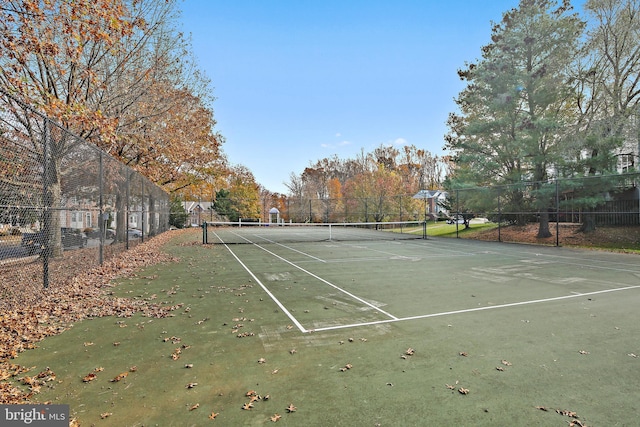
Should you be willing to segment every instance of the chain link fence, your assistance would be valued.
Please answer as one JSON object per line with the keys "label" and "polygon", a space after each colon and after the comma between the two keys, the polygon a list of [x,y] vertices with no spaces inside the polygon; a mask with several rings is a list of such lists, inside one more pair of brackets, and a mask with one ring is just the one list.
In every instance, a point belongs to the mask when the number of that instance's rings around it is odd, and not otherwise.
{"label": "chain link fence", "polygon": [[[250,215],[246,214],[240,207],[248,205],[250,200],[238,198],[219,198],[212,200],[202,196],[196,201],[182,201],[187,217],[185,221],[186,225],[199,225],[206,221],[245,221],[311,223],[383,222],[398,221],[410,221],[423,220],[426,212],[431,219],[446,215],[438,205],[436,199],[428,200],[417,199],[410,195],[394,195],[390,196],[354,198],[327,198],[289,197],[284,200],[275,201],[270,199],[261,200],[257,213]],[[275,215],[271,213],[274,208],[278,211]]]}
{"label": "chain link fence", "polygon": [[[187,223],[198,226],[205,221],[245,221],[311,223],[329,223],[407,221],[427,219],[457,224],[456,231],[490,222],[494,225],[493,234],[487,233],[485,238],[507,241],[516,233],[520,233],[513,241],[523,241],[532,225],[547,231],[547,238],[556,242],[541,242],[561,244],[563,237],[567,243],[576,238],[574,233],[580,229],[591,230],[615,227],[615,232],[629,237],[640,234],[640,173],[634,171],[622,174],[585,176],[573,178],[554,179],[543,182],[523,182],[507,185],[480,187],[461,187],[442,190],[421,191],[415,195],[400,195],[354,198],[312,198],[291,196],[275,200],[270,198],[261,199],[258,212],[254,216],[242,215],[236,207],[246,205],[248,201],[231,198],[213,200],[204,196],[193,202],[184,202],[187,213]],[[500,233],[508,228],[511,234]],[[473,235],[455,233],[461,237]]]}
{"label": "chain link fence", "polygon": [[[367,222],[414,221],[424,219],[425,209],[423,201],[415,199],[410,195],[394,195],[390,196],[330,199],[292,198],[287,200],[280,214],[285,220],[295,222]],[[437,212],[437,206],[426,206],[429,213]]]}
{"label": "chain link fence", "polygon": [[546,237],[555,238],[555,245],[561,244],[563,229],[566,239],[571,239],[570,234],[578,230],[593,231],[599,228],[614,227],[619,231],[627,230],[629,235],[636,235],[640,227],[640,173],[628,172],[623,174],[591,176],[550,180],[545,182],[525,182],[508,185],[486,187],[458,188],[450,191],[448,195],[448,207],[452,217],[459,218],[461,223],[468,227],[473,218],[480,218],[499,225],[493,238],[502,241],[510,240],[500,232],[510,226],[512,230],[523,229],[530,224],[538,224],[538,230],[548,231]]}
{"label": "chain link fence", "polygon": [[8,94],[0,88],[0,280],[18,286],[22,283],[38,281],[46,288],[51,284],[64,282],[79,272],[101,264],[107,259],[169,228],[169,195],[138,173]]}

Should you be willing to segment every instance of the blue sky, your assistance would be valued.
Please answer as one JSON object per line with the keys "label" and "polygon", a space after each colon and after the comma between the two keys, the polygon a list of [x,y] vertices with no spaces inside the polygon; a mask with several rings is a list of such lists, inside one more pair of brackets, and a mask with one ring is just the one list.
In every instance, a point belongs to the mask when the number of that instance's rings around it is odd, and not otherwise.
{"label": "blue sky", "polygon": [[273,192],[288,193],[285,184],[292,172],[298,175],[311,163],[326,157],[354,158],[362,150],[369,152],[382,144],[413,145],[441,156],[448,113],[456,110],[453,100],[464,86],[455,71],[480,57],[480,48],[489,42],[492,21],[499,22],[504,12],[517,6],[519,0],[388,0],[185,0],[182,4],[182,30],[190,35],[199,66],[211,80],[216,100],[213,106],[218,129],[226,139],[223,150],[232,164],[242,164],[252,171],[258,183]]}

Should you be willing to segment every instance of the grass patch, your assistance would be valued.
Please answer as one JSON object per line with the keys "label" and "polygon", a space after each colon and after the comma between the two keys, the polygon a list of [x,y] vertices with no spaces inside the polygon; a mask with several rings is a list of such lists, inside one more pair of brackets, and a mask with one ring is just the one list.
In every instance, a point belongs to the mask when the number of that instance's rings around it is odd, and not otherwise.
{"label": "grass patch", "polygon": [[457,235],[464,237],[487,230],[497,228],[497,224],[493,223],[472,223],[470,228],[465,228],[464,224],[459,224],[456,230],[456,224],[448,224],[442,221],[437,222],[429,222],[427,226],[427,235],[434,237],[456,237]]}
{"label": "grass patch", "polygon": [[[20,354],[15,363],[34,367],[28,376],[49,368],[57,375],[34,399],[68,404],[80,425],[143,426],[266,425],[279,414],[279,425],[299,426],[320,425],[349,426],[402,425],[511,425],[516,418],[522,423],[543,426],[567,425],[575,411],[585,425],[634,425],[638,416],[635,394],[640,350],[636,338],[640,331],[635,314],[640,297],[634,291],[625,298],[606,294],[593,299],[450,316],[324,332],[301,334],[224,247],[193,244],[185,235],[172,241],[165,249],[182,262],[152,266],[113,287],[114,296],[144,299],[175,307],[174,316],[160,319],[137,316],[126,318],[108,317],[81,321],[68,331],[42,341],[37,349]],[[480,290],[474,281],[460,282],[448,277],[452,298],[472,300]],[[311,288],[306,295],[301,289],[295,315],[304,318],[304,300],[328,319],[336,308],[317,305]],[[261,396],[247,410],[242,408],[250,402],[252,391]],[[93,381],[82,381],[91,372],[97,376]],[[111,381],[125,372],[127,376],[118,381]],[[429,291],[428,280],[421,289]],[[286,411],[291,404],[297,411]]]}

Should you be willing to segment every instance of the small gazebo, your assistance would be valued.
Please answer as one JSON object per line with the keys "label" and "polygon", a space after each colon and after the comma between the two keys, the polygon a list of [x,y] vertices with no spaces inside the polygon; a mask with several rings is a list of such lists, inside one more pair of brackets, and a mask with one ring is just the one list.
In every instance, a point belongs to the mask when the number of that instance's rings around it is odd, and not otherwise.
{"label": "small gazebo", "polygon": [[274,223],[279,224],[280,222],[280,213],[278,209],[274,207],[269,210],[269,223]]}

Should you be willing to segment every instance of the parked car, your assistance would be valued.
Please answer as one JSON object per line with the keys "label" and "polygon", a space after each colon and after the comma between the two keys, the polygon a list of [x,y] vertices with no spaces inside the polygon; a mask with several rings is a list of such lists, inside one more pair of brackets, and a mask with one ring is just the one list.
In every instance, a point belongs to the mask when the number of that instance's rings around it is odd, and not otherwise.
{"label": "parked car", "polygon": [[[99,228],[94,228],[92,229],[85,229],[85,234],[86,234],[88,238],[95,239],[100,239],[101,236]],[[107,229],[103,231],[106,239],[114,239],[115,237],[115,230],[111,229]]]}
{"label": "parked car", "polygon": [[[87,245],[87,235],[81,231],[76,229],[63,227],[61,230],[61,239],[63,248],[83,247]],[[45,243],[44,232],[42,231],[31,233],[23,233],[21,242],[21,246],[26,249],[27,253],[30,255],[39,254],[44,247]]]}
{"label": "parked car", "polygon": [[455,217],[451,217],[445,222],[448,224],[465,224],[465,220],[463,216],[461,215],[459,215]]}
{"label": "parked car", "polygon": [[129,229],[128,232],[128,237],[131,238],[138,238],[142,237],[142,233],[140,230],[134,229]]}
{"label": "parked car", "polygon": [[87,241],[88,239],[86,234],[80,230],[75,229],[71,228],[65,228],[61,228],[62,238],[63,247],[83,247],[87,245]]}

